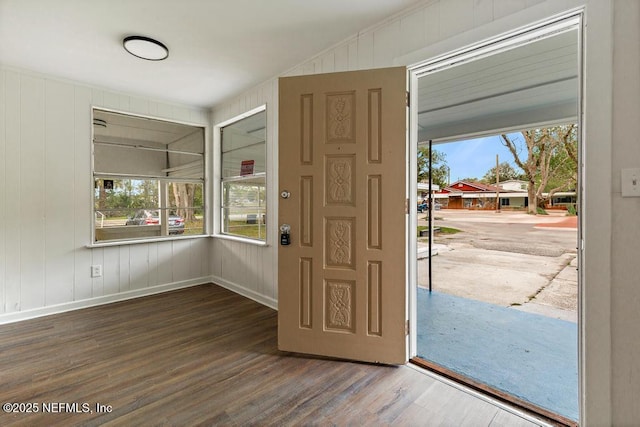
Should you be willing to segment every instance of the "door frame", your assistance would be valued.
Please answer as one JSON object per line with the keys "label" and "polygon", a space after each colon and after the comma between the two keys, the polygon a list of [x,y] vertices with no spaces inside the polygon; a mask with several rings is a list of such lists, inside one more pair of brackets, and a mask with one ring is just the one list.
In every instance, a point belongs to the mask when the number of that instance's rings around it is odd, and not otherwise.
{"label": "door frame", "polygon": [[[408,166],[408,195],[409,207],[417,205],[417,168],[418,128],[417,112],[418,98],[418,81],[420,76],[436,72],[440,72],[458,65],[531,43],[538,38],[575,28],[578,32],[578,62],[577,66],[578,78],[578,97],[576,121],[578,125],[578,185],[576,190],[579,212],[585,212],[584,188],[586,179],[585,170],[585,155],[586,145],[584,116],[585,90],[584,84],[585,66],[584,54],[585,22],[585,12],[583,8],[578,8],[512,30],[470,45],[450,51],[407,66],[410,103],[409,120],[409,146],[407,152],[411,160]],[[578,334],[577,346],[578,354],[578,368],[579,424],[583,425],[586,409],[585,383],[584,300],[584,215],[579,215],[578,220],[577,240],[578,282],[577,320]],[[410,361],[417,356],[417,258],[412,255],[417,253],[417,233],[410,233],[417,228],[417,214],[415,209],[409,209],[407,251],[412,256],[407,256],[408,315],[410,324],[408,353]],[[467,134],[433,140],[440,142],[485,136],[493,133],[484,131],[473,134]]]}

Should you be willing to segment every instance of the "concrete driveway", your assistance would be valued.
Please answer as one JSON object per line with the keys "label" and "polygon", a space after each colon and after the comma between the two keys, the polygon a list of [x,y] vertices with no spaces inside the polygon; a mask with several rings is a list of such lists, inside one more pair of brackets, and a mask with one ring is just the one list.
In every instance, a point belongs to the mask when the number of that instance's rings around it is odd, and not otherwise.
{"label": "concrete driveway", "polygon": [[[434,244],[438,254],[432,258],[433,289],[441,292],[572,321],[577,321],[577,231],[575,218],[568,218],[564,212],[551,213],[547,216],[505,211],[498,213],[493,211],[449,210],[434,211],[435,226],[459,229],[461,233],[453,234],[436,233]],[[428,257],[418,260],[418,285],[428,288]],[[418,214],[418,225],[427,225],[426,215]],[[428,245],[427,238],[419,238],[419,248]]]}

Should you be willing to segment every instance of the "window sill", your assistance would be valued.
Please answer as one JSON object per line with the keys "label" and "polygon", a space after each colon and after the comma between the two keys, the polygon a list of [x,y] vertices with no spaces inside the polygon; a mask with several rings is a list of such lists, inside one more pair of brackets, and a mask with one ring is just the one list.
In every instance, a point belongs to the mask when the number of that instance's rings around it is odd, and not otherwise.
{"label": "window sill", "polygon": [[224,240],[236,241],[237,242],[249,244],[257,246],[267,247],[270,246],[267,241],[264,241],[236,236],[224,234],[215,234],[211,237],[218,238]]}
{"label": "window sill", "polygon": [[90,248],[96,248],[116,246],[120,246],[140,244],[161,242],[183,240],[188,240],[212,237],[206,233],[201,235],[173,236],[150,238],[133,239],[125,240],[116,240],[96,242],[89,244],[85,245],[85,247]]}

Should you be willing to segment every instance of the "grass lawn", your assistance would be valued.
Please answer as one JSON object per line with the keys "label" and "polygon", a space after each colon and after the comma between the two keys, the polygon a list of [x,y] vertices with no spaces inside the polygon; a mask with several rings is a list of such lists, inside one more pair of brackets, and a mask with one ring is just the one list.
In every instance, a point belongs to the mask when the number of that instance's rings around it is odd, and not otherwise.
{"label": "grass lawn", "polygon": [[[439,226],[434,228],[434,232],[436,233],[443,234],[455,234],[461,232],[461,230],[453,228],[447,227],[443,227]],[[420,232],[426,230],[430,229],[429,228],[428,226],[418,226],[417,229],[417,236],[420,237]]]}
{"label": "grass lawn", "polygon": [[203,234],[204,230],[204,223],[202,218],[197,218],[190,221],[185,221],[185,231],[183,235],[199,235]]}
{"label": "grass lawn", "polygon": [[257,239],[266,239],[266,224],[247,224],[246,221],[229,221],[229,226],[228,233],[245,237]]}

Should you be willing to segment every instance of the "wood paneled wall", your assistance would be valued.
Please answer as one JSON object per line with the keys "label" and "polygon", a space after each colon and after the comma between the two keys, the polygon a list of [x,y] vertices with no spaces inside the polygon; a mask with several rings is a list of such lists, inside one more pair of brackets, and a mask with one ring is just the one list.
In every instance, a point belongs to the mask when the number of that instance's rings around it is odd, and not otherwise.
{"label": "wood paneled wall", "polygon": [[[208,111],[167,104],[8,68],[0,68],[0,323],[152,292],[161,284],[163,289],[208,281],[209,243],[207,238],[95,248],[86,248],[91,242],[92,215],[91,138],[91,110],[94,106],[182,121],[208,126]],[[91,264],[102,264],[104,277],[90,278]]]}

